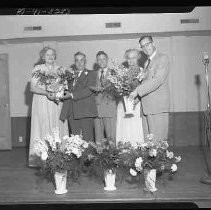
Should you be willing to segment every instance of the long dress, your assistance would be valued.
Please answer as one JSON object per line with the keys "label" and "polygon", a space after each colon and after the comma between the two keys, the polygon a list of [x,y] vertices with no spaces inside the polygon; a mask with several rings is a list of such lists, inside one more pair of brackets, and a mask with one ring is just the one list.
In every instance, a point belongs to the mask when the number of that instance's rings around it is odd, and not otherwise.
{"label": "long dress", "polygon": [[[29,166],[36,166],[36,165],[33,160],[34,160],[33,155],[37,153],[36,152],[34,148],[34,144],[37,138],[38,139],[44,140],[42,139],[47,135],[51,135],[54,130],[58,128],[60,137],[63,137],[64,135],[68,135],[68,126],[67,121],[63,122],[59,119],[60,114],[62,106],[62,103],[57,104],[52,101],[48,100],[49,99],[45,96],[36,94],[33,94],[32,108],[31,119],[31,135],[30,139],[29,156]],[[46,72],[50,71],[45,64],[41,64],[43,65],[38,65],[32,70],[34,71],[39,70],[46,71]],[[38,85],[37,83],[37,79],[33,77],[31,79],[31,83],[36,84],[40,87],[39,88],[45,89],[45,86]],[[54,70],[50,70],[52,71],[56,71],[56,67],[55,66]]]}
{"label": "long dress", "polygon": [[136,143],[137,142],[141,143],[144,142],[144,135],[142,122],[141,111],[141,103],[139,100],[138,104],[136,104],[135,108],[132,113],[134,115],[132,116],[128,116],[128,118],[125,114],[125,109],[123,100],[124,99],[120,100],[117,106],[117,116],[116,135],[116,142],[118,145],[118,142],[129,142],[134,146]]}

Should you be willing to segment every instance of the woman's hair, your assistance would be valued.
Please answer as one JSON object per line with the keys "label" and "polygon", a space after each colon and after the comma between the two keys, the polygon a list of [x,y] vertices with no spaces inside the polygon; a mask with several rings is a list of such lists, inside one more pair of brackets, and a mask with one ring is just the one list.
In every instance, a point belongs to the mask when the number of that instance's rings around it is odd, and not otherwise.
{"label": "woman's hair", "polygon": [[127,60],[122,63],[127,69],[129,66],[127,61],[129,53],[134,52],[136,52],[138,56],[138,66],[143,67],[145,62],[147,58],[147,56],[143,53],[145,52],[139,51],[138,49],[132,48],[134,49],[129,49],[125,51],[125,59]]}
{"label": "woman's hair", "polygon": [[56,54],[56,50],[48,46],[45,47],[43,47],[39,53],[39,59],[34,65],[34,66],[38,65],[45,64],[44,55],[45,57],[45,55],[48,50],[52,50],[55,56],[55,60],[57,55]]}
{"label": "woman's hair", "polygon": [[135,49],[129,49],[125,51],[125,55],[124,56],[126,60],[126,61],[123,62],[123,64],[127,69],[129,66],[127,60],[128,59],[128,55],[132,52],[136,52],[138,57],[138,66],[142,66],[140,64],[140,60],[141,56],[142,56],[140,51],[134,48]]}
{"label": "woman's hair", "polygon": [[136,49],[129,49],[125,51],[125,59],[127,60],[128,59],[128,55],[132,52],[136,52],[137,54],[138,60],[141,56],[140,51]]}

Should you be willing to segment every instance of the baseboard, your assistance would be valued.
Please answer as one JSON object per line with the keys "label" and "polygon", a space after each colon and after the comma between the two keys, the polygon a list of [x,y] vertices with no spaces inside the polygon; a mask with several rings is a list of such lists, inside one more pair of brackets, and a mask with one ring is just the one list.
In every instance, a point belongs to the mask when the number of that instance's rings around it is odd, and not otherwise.
{"label": "baseboard", "polygon": [[[169,116],[169,144],[172,146],[198,146],[202,145],[201,141],[202,141],[204,133],[203,130],[203,112],[171,112]],[[15,147],[28,147],[30,138],[30,126],[31,118],[29,117],[12,117],[11,120],[12,126],[11,124],[12,130],[12,146]],[[22,142],[19,142],[19,137],[22,136]]]}

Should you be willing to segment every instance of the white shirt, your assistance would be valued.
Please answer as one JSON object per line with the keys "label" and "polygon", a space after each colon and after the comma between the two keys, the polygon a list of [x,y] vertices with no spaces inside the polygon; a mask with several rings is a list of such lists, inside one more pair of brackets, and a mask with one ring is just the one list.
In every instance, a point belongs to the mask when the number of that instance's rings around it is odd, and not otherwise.
{"label": "white shirt", "polygon": [[[85,69],[80,71],[79,71],[77,79],[74,80],[73,85],[74,87],[76,83],[76,80],[80,77],[82,72],[86,70]],[[72,100],[73,98],[73,94],[71,92],[70,96],[71,94]]]}
{"label": "white shirt", "polygon": [[156,49],[150,57],[149,56],[150,61],[153,59],[157,52],[157,51]]}
{"label": "white shirt", "polygon": [[153,59],[157,52],[157,51],[156,49],[150,57],[149,57],[144,65],[144,68],[148,68],[149,65],[152,60]]}
{"label": "white shirt", "polygon": [[73,88],[75,86],[76,82],[76,81],[80,76],[83,71],[81,70],[80,72],[79,70],[78,77],[74,79],[73,84]]}
{"label": "white shirt", "polygon": [[107,72],[108,68],[107,66],[106,68],[102,69],[100,69],[99,74],[99,78],[101,77],[101,73],[103,69],[103,76],[105,76]]}
{"label": "white shirt", "polygon": [[79,71],[78,75],[78,79],[80,76],[83,71],[81,71],[83,70]]}

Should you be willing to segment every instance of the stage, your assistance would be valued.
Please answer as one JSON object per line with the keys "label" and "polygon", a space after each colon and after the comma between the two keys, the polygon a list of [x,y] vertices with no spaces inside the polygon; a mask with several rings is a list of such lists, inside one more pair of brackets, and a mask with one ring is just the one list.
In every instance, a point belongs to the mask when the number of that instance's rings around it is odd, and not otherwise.
{"label": "stage", "polygon": [[164,177],[158,177],[156,184],[158,191],[153,194],[143,190],[144,186],[144,182],[141,178],[141,183],[138,187],[137,183],[129,183],[125,181],[121,184],[119,180],[116,184],[117,190],[112,192],[107,192],[103,190],[103,184],[95,180],[90,180],[87,176],[82,176],[80,183],[68,183],[68,193],[64,195],[58,195],[54,194],[54,187],[52,183],[42,180],[35,174],[37,170],[34,168],[27,168],[27,152],[25,148],[15,148],[10,151],[0,151],[0,205],[13,204],[55,204],[100,203],[129,203],[175,202],[194,202],[200,207],[211,207],[211,185],[206,185],[199,182],[200,177],[204,175],[204,161],[201,147],[187,146],[189,147],[175,147],[169,149],[182,157],[182,161],[178,166],[178,171],[173,178],[173,180],[169,180]]}

